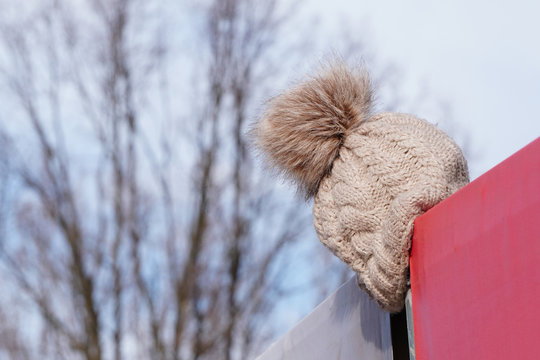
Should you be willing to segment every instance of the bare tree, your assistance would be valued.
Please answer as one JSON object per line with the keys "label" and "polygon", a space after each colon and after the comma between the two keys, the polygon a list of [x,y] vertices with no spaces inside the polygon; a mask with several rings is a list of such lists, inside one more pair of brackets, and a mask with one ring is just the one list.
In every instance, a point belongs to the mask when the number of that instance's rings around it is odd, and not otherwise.
{"label": "bare tree", "polygon": [[[253,357],[273,334],[272,315],[276,304],[294,289],[284,277],[287,265],[299,261],[295,248],[305,229],[311,228],[307,209],[278,187],[256,165],[244,135],[262,100],[291,63],[302,63],[310,45],[303,38],[296,44],[287,43],[292,11],[276,0],[207,0],[202,2],[142,0],[58,0],[13,2],[0,0],[0,218],[0,288],[5,295],[0,300],[0,354],[15,359],[39,358],[70,359],[241,359]],[[306,239],[318,248],[318,265],[312,267],[317,290],[324,296],[350,273],[324,250],[313,237]],[[345,58],[358,58],[367,46],[342,34]],[[374,78],[378,84],[396,72],[384,67]]]}
{"label": "bare tree", "polygon": [[[29,314],[25,320],[2,312],[1,334],[9,334],[0,345],[13,358],[35,357],[100,359],[145,358],[165,359],[244,358],[251,356],[261,341],[272,329],[263,327],[277,298],[283,294],[277,262],[284,261],[284,250],[296,240],[307,225],[307,215],[293,202],[278,211],[274,189],[255,166],[244,137],[249,117],[254,113],[259,82],[265,81],[266,56],[282,21],[275,0],[216,0],[202,6],[188,6],[202,24],[195,75],[198,86],[182,83],[185,93],[196,92],[197,101],[172,104],[170,43],[163,36],[159,2],[135,0],[87,0],[76,2],[58,0],[32,3],[29,10],[17,13],[17,21],[1,18],[3,60],[1,68],[10,119],[0,126],[3,143],[2,159],[10,161],[4,172],[15,178],[16,193],[3,216],[7,225],[0,249],[2,270],[10,280],[3,288],[14,287]],[[21,324],[30,317],[37,327],[27,334]],[[1,307],[20,308],[9,302]]]}

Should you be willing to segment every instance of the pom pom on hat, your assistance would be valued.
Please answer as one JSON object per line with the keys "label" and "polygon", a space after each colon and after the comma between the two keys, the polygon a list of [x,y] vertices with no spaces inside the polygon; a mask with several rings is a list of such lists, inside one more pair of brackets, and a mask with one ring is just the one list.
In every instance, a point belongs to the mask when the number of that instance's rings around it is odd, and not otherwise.
{"label": "pom pom on hat", "polygon": [[350,131],[368,118],[372,101],[372,93],[370,79],[366,72],[359,69],[352,71],[343,63],[325,67],[320,74],[271,99],[265,112],[252,131],[257,146],[269,159],[272,165],[297,184],[299,191],[309,198],[315,195],[321,181],[330,171],[344,139]]}

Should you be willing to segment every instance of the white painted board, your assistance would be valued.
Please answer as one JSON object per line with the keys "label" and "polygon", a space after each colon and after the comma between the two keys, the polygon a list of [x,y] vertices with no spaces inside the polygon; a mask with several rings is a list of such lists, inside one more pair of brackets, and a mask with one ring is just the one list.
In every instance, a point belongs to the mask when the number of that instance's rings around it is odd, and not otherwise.
{"label": "white painted board", "polygon": [[361,359],[372,360],[392,360],[392,352],[390,322],[389,315],[378,307],[356,284],[356,278],[352,278],[331,295],[291,330],[275,342],[261,355],[256,359],[261,360],[355,360]]}

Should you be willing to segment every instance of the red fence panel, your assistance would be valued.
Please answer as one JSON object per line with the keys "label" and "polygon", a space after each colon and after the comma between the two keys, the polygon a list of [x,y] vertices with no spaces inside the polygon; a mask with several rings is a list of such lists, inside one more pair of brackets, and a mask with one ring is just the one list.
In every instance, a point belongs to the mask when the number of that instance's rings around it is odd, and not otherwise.
{"label": "red fence panel", "polygon": [[540,359],[540,142],[539,138],[416,220],[411,255],[411,276],[416,354],[417,360],[443,359]]}

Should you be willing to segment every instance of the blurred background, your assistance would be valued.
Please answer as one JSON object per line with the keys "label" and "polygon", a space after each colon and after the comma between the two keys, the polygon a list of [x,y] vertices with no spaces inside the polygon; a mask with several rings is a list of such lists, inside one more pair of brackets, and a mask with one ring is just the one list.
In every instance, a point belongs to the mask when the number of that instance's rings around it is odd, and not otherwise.
{"label": "blurred background", "polygon": [[425,0],[397,1],[245,0],[0,0],[0,359],[249,359],[255,356],[352,275],[318,241],[311,225],[311,209],[285,183],[273,177],[253,153],[245,134],[270,97],[317,69],[322,62],[338,55],[352,65],[365,65],[372,75],[377,95],[376,110],[408,112],[431,121],[450,134],[464,149],[474,179],[540,135],[540,120],[536,110],[540,100],[540,24],[537,20],[540,3],[532,1],[457,1],[438,3]]}

